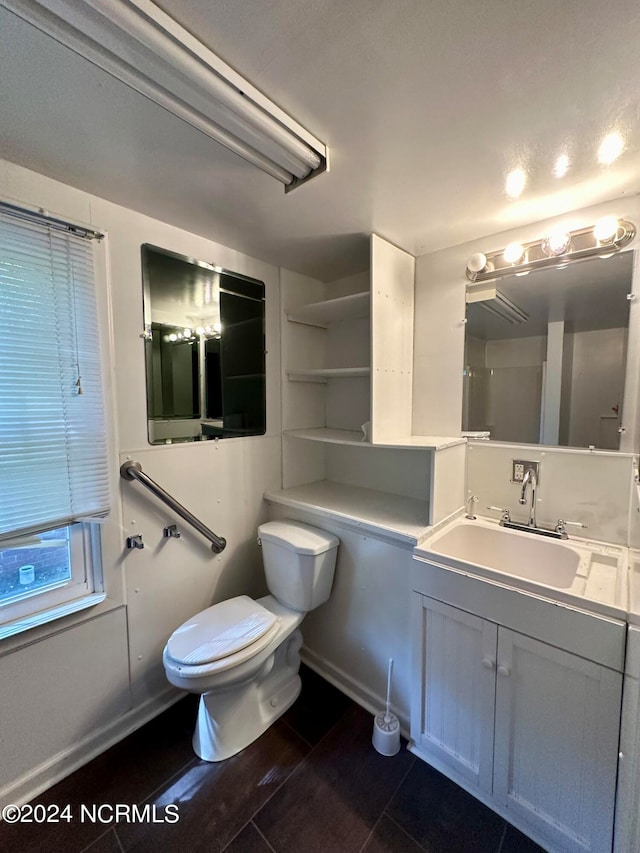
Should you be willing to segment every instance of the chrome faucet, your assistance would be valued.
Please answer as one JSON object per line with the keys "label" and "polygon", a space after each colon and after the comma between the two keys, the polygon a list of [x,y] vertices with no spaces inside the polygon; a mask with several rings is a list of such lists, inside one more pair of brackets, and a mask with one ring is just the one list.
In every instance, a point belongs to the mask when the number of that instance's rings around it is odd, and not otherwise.
{"label": "chrome faucet", "polygon": [[531,486],[531,498],[528,523],[529,527],[537,527],[536,518],[536,498],[537,478],[536,473],[533,468],[528,468],[525,473],[522,483],[521,495],[519,501],[520,505],[525,505],[527,501],[526,496],[527,486]]}

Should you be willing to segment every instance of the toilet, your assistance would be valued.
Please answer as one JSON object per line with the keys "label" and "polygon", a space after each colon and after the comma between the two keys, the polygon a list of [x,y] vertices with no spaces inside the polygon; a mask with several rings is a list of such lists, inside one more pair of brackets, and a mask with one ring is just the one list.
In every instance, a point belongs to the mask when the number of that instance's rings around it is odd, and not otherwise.
{"label": "toilet", "polygon": [[324,603],[329,597],[333,581],[339,539],[332,534],[300,522],[285,519],[268,522],[258,527],[258,541],[261,545],[267,585],[271,594],[256,600],[242,595],[214,605],[197,614],[174,631],[163,650],[163,662],[168,682],[184,690],[201,695],[193,743],[196,754],[203,760],[217,762],[233,756],[254,741],[295,701],[301,690],[299,671],[302,636],[299,627],[306,613]]}

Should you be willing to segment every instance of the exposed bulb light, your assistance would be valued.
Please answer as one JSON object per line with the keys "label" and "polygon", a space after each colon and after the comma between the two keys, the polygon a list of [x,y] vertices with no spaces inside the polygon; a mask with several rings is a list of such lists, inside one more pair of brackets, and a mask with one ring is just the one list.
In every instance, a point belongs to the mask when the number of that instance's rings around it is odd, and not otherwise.
{"label": "exposed bulb light", "polygon": [[198,335],[202,335],[206,332],[205,331],[204,327],[200,326],[198,326],[195,330],[196,334]]}
{"label": "exposed bulb light", "polygon": [[603,139],[598,149],[598,161],[604,165],[609,165],[619,158],[624,149],[624,141],[622,137],[618,132],[614,131],[606,135]]}
{"label": "exposed bulb light", "polygon": [[183,333],[184,337],[187,338],[191,337],[192,331],[190,328],[184,328]]}
{"label": "exposed bulb light", "polygon": [[549,257],[553,257],[563,255],[569,250],[571,243],[571,237],[566,231],[558,230],[553,232],[546,238],[542,241],[542,251]]}
{"label": "exposed bulb light", "polygon": [[468,259],[467,268],[471,273],[476,273],[476,274],[485,270],[487,266],[487,256],[483,253],[479,252],[474,254]]}
{"label": "exposed bulb light", "polygon": [[222,327],[221,323],[214,323],[213,325],[213,329],[216,333],[220,333],[222,331]]}
{"label": "exposed bulb light", "polygon": [[517,264],[522,260],[525,251],[523,246],[521,244],[514,242],[507,246],[504,251],[504,260],[510,264]]}
{"label": "exposed bulb light", "polygon": [[174,342],[178,340],[178,338],[176,334],[172,333],[168,336],[169,341]]}
{"label": "exposed bulb light", "polygon": [[[546,238],[520,244],[512,242],[504,249],[474,255],[467,261],[466,278],[476,286],[508,276],[525,275],[532,271],[549,267],[562,268],[568,264],[595,256],[604,257],[624,249],[633,241],[636,235],[636,229],[633,223],[625,219],[618,219],[614,216],[607,216],[592,225],[569,231],[559,228],[554,229]],[[477,296],[482,290],[469,290]],[[477,270],[484,258],[486,265]]]}
{"label": "exposed bulb light", "polygon": [[569,169],[570,164],[570,160],[567,154],[563,153],[558,156],[555,161],[553,169],[553,173],[555,177],[559,179],[565,176]]}
{"label": "exposed bulb light", "polygon": [[526,184],[526,174],[524,170],[520,168],[512,170],[508,175],[507,174],[505,187],[507,196],[511,198],[518,198],[523,191]]}
{"label": "exposed bulb light", "polygon": [[619,222],[617,218],[613,216],[606,216],[597,221],[593,231],[593,233],[598,243],[603,244],[611,243],[617,234],[619,226]]}

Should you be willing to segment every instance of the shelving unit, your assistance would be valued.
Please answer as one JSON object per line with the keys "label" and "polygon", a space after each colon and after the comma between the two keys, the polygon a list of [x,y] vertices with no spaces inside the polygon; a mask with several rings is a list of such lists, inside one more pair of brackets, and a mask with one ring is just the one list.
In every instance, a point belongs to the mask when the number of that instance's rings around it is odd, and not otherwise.
{"label": "shelving unit", "polygon": [[323,328],[327,328],[334,323],[350,320],[367,318],[370,313],[370,291],[366,291],[345,296],[305,305],[287,313],[287,319],[292,322]]}
{"label": "shelving unit", "polygon": [[362,432],[350,430],[341,430],[321,427],[317,428],[293,430],[285,431],[284,435],[295,438],[326,443],[349,445],[372,448],[401,450],[406,449],[441,450],[466,443],[464,438],[437,436],[413,436],[400,438],[396,441],[387,442],[374,445],[370,442],[365,440]]}
{"label": "shelving unit", "polygon": [[[412,406],[414,258],[374,235],[371,240],[370,271],[327,285],[294,274],[283,282],[282,300],[283,412],[283,490],[264,496],[270,500],[302,510],[348,520],[360,527],[368,527],[415,545],[452,505],[461,506],[463,498],[452,500],[443,486],[450,471],[459,472],[460,448],[466,441],[459,437],[411,435]],[[434,487],[436,471],[442,471],[440,491]],[[369,440],[364,441],[364,426]]]}
{"label": "shelving unit", "polygon": [[293,381],[316,382],[325,384],[329,379],[342,379],[364,377],[370,376],[370,367],[356,367],[348,368],[327,368],[304,370],[287,370],[288,379]]}
{"label": "shelving unit", "polygon": [[381,491],[327,481],[321,481],[264,494],[267,500],[287,507],[326,517],[339,522],[348,521],[365,531],[381,534],[413,547],[418,544],[427,534],[428,501],[396,495]]}

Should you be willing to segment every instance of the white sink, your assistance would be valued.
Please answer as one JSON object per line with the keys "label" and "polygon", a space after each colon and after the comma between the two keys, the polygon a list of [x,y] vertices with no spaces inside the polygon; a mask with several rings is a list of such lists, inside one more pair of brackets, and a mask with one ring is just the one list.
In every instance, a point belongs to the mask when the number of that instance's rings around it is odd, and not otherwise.
{"label": "white sink", "polygon": [[460,521],[421,546],[421,550],[442,558],[442,562],[462,563],[510,575],[560,589],[567,589],[572,586],[581,562],[581,554],[563,541],[547,539],[537,534],[515,531],[496,526],[487,526],[481,522]]}

